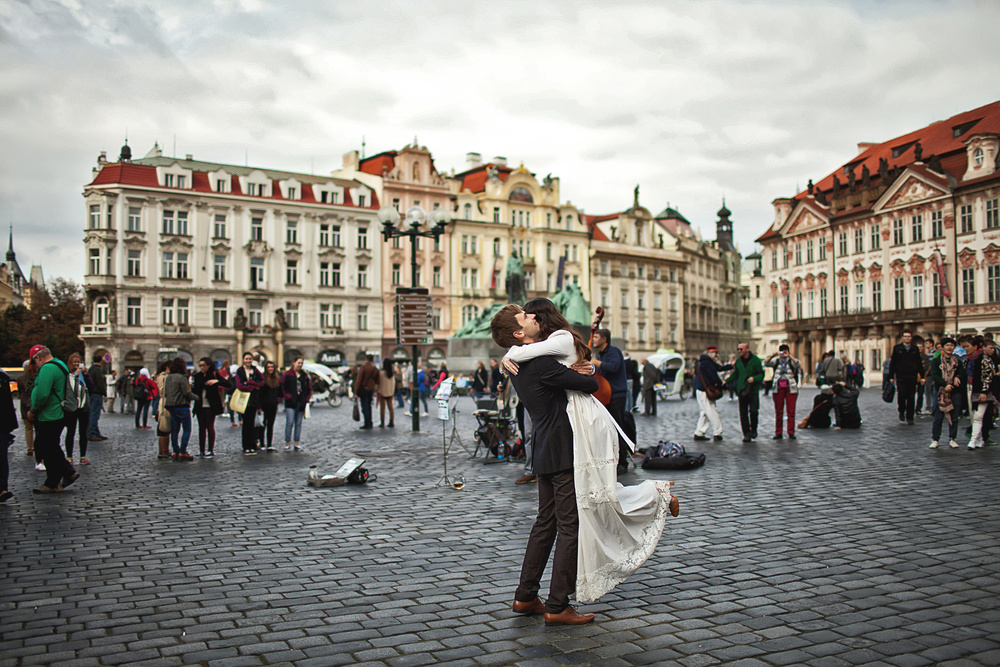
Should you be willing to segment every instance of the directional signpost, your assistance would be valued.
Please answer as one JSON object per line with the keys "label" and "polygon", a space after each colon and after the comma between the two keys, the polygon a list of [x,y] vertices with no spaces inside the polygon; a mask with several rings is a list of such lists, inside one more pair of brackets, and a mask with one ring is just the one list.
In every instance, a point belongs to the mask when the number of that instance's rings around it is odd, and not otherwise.
{"label": "directional signpost", "polygon": [[433,339],[431,300],[428,288],[414,288],[396,287],[397,345],[419,345],[431,343]]}

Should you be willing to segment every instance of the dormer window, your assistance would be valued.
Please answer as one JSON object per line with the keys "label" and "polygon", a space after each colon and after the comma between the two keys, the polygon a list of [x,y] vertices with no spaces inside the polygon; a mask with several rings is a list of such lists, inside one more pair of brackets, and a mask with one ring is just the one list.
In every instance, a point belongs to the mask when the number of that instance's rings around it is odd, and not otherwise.
{"label": "dormer window", "polygon": [[164,183],[165,187],[174,187],[174,182],[175,174],[165,174],[164,179]]}
{"label": "dormer window", "polygon": [[287,198],[292,200],[297,199],[297,189],[294,187],[289,187],[288,190],[288,196]]}
{"label": "dormer window", "polygon": [[962,136],[975,126],[981,119],[976,119],[953,127],[953,138],[957,138]]}
{"label": "dormer window", "polygon": [[366,201],[367,200],[366,195],[362,194],[358,196],[358,206],[361,207],[366,207],[367,204]]}
{"label": "dormer window", "polygon": [[911,146],[917,142],[912,141],[907,143],[897,146],[892,149],[892,157],[897,158],[904,154]]}
{"label": "dormer window", "polygon": [[223,179],[216,179],[216,191],[221,193],[222,192],[226,192],[226,181]]}
{"label": "dormer window", "polygon": [[976,148],[973,153],[973,160],[974,166],[978,167],[982,165],[984,161],[984,152],[982,148]]}
{"label": "dormer window", "polygon": [[186,177],[183,175],[177,175],[177,187],[180,188],[186,188]]}

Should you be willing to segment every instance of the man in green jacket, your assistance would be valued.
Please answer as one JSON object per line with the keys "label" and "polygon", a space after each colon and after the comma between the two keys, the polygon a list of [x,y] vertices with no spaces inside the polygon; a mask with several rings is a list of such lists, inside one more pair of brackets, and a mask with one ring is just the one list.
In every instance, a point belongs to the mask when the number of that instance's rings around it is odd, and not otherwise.
{"label": "man in green jacket", "polygon": [[35,447],[41,454],[47,473],[45,483],[40,487],[32,490],[36,493],[56,493],[74,482],[80,475],[67,460],[60,444],[60,437],[64,424],[64,415],[62,403],[64,397],[68,370],[65,364],[52,356],[50,350],[42,345],[35,345],[30,352],[30,357],[39,369],[31,396],[31,408],[28,412],[28,418],[35,423]]}
{"label": "man in green jacket", "polygon": [[759,391],[763,384],[764,372],[761,360],[749,350],[749,342],[739,342],[737,350],[737,359],[734,366],[736,375],[739,410],[744,443],[749,442],[757,437],[759,405]]}

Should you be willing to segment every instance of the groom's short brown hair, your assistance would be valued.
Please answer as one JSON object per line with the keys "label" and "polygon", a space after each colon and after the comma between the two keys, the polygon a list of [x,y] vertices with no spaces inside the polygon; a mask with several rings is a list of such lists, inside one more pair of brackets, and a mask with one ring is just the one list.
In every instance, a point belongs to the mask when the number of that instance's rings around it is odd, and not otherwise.
{"label": "groom's short brown hair", "polygon": [[491,332],[493,340],[498,346],[506,349],[524,343],[519,339],[512,335],[523,328],[516,320],[516,315],[522,312],[521,306],[511,304],[504,307],[494,315],[491,321]]}

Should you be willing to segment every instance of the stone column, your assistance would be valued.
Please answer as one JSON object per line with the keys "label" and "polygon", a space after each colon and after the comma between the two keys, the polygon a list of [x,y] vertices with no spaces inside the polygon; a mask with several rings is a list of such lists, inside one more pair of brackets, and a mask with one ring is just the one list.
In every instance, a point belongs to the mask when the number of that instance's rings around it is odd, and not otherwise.
{"label": "stone column", "polygon": [[277,369],[284,368],[283,356],[284,352],[283,347],[283,330],[277,327],[274,331],[274,339],[276,348],[275,353],[275,365]]}
{"label": "stone column", "polygon": [[245,332],[242,330],[236,330],[237,346],[236,354],[236,358],[232,360],[232,363],[241,364],[244,351],[244,346]]}

